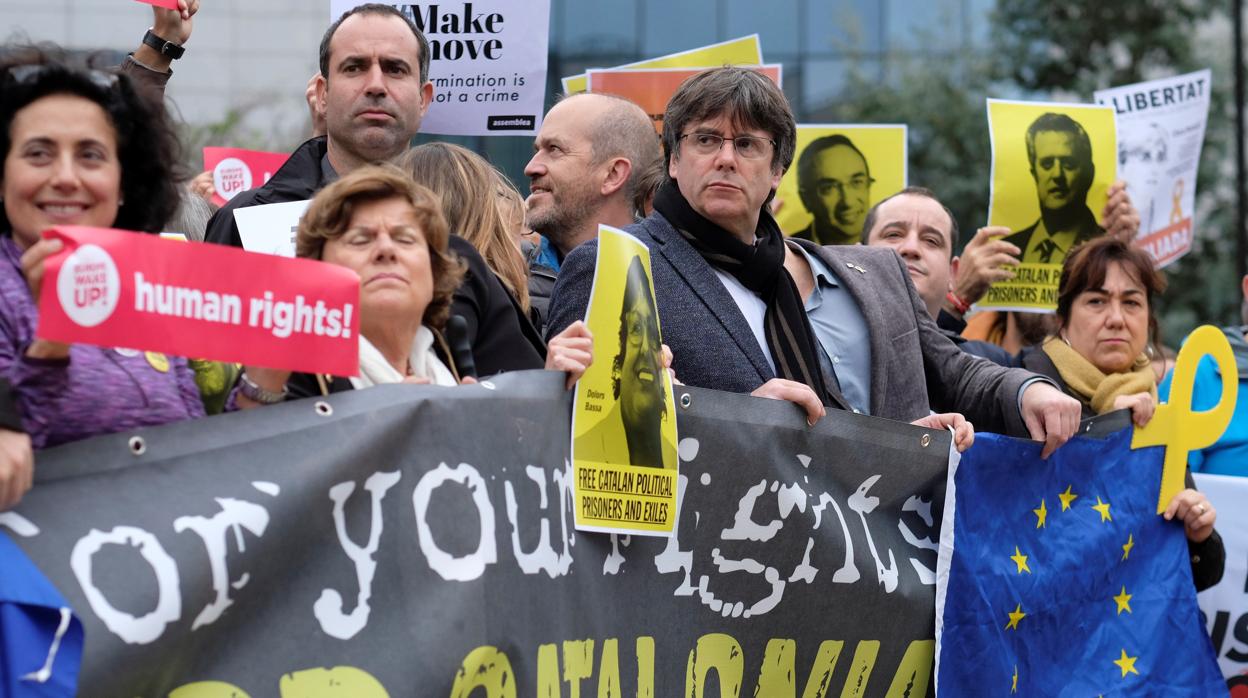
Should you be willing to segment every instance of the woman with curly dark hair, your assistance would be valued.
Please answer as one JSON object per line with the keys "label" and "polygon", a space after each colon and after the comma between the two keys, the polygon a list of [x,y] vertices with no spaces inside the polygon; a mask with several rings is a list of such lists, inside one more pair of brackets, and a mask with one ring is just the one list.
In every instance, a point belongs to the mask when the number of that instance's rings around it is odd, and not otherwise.
{"label": "woman with curly dark hair", "polygon": [[72,61],[52,46],[10,51],[0,65],[0,154],[3,158],[0,192],[4,198],[0,219],[0,375],[10,382],[35,449],[98,435],[203,416],[203,406],[186,360],[154,353],[66,344],[36,338],[37,304],[46,258],[60,250],[61,241],[41,238],[43,230],[69,225],[117,228],[147,233],[157,233],[178,206],[178,140],[161,103],[124,75],[100,71]]}

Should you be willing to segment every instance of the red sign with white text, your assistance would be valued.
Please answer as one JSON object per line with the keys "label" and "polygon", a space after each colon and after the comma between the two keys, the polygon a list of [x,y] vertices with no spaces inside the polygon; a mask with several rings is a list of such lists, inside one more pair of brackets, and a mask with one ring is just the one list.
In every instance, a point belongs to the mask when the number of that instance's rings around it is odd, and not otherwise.
{"label": "red sign with white text", "polygon": [[54,341],[134,348],[176,355],[298,371],[351,376],[358,374],[359,278],[351,269],[314,260],[285,258],[223,246],[178,242],[151,235],[111,229],[65,226],[44,231],[43,237],[63,240],[63,250],[47,258],[39,303],[38,337]]}
{"label": "red sign with white text", "polygon": [[136,0],[139,2],[172,10],[179,10],[178,0]]}
{"label": "red sign with white text", "polygon": [[219,147],[205,147],[203,151],[204,169],[213,172],[213,184],[215,191],[213,203],[221,207],[239,193],[262,186],[288,160],[288,154]]}

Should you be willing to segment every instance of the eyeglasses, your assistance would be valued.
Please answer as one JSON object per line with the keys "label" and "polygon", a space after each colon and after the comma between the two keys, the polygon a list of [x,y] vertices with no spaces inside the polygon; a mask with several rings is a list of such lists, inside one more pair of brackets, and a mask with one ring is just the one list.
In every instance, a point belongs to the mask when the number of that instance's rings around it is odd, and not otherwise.
{"label": "eyeglasses", "polygon": [[7,73],[12,83],[24,87],[36,84],[39,80],[52,73],[59,72],[84,77],[98,88],[108,91],[117,87],[119,83],[119,76],[115,73],[91,69],[74,69],[55,64],[27,64],[10,67]]}
{"label": "eyeglasses", "polygon": [[680,135],[679,140],[687,140],[694,152],[700,155],[710,155],[718,153],[725,141],[730,141],[736,154],[747,159],[762,159],[770,156],[776,145],[774,140],[759,137],[742,135],[729,138],[716,134],[699,132]]}
{"label": "eyeglasses", "polygon": [[865,193],[876,180],[867,176],[856,176],[851,178],[848,184],[842,182],[834,179],[821,179],[816,182],[816,190],[819,196],[827,196],[835,189],[843,197],[846,191],[857,193]]}
{"label": "eyeglasses", "polygon": [[656,323],[646,321],[646,316],[636,312],[630,312],[626,320],[626,325],[628,342],[633,346],[640,346],[644,340],[648,340],[650,348],[659,347],[659,340]]}

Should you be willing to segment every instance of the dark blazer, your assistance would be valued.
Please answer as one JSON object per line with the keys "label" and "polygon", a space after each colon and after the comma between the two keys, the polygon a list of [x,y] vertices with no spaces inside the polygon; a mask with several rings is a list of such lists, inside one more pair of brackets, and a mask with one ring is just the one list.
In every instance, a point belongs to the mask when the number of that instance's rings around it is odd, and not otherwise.
{"label": "dark blazer", "polygon": [[[941,411],[961,411],[982,430],[1027,435],[1017,408],[1018,389],[1032,376],[1022,371],[1004,369],[960,352],[935,326],[908,277],[904,264],[892,249],[851,246],[821,247],[802,242],[833,268],[862,308],[871,336],[872,362],[872,415],[910,422],[929,414],[929,404]],[[673,367],[678,378],[688,385],[748,394],[775,376],[743,315],[711,267],[658,212],[640,222],[625,229],[649,246],[662,335],[673,352]],[[548,337],[584,315],[589,299],[597,250],[595,241],[576,248],[565,260],[554,291],[547,328]],[[865,274],[852,269],[847,262],[862,268]]]}
{"label": "dark blazer", "polygon": [[793,241],[828,265],[853,297],[865,319],[870,336],[871,360],[871,414],[900,421],[912,421],[927,415],[929,411],[961,412],[980,430],[1027,437],[1028,432],[1017,407],[1021,385],[1036,376],[1025,371],[1005,368],[964,352],[939,329],[913,285],[903,261],[892,248],[842,245],[822,246],[806,241]]}

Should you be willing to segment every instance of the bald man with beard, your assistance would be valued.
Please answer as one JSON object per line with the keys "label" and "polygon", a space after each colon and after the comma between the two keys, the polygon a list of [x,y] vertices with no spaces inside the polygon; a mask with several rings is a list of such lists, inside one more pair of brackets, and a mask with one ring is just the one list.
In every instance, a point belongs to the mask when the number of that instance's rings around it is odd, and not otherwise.
{"label": "bald man with beard", "polygon": [[628,100],[610,95],[586,93],[563,98],[546,114],[534,143],[534,154],[524,170],[530,181],[530,195],[526,202],[526,220],[528,227],[541,235],[541,245],[528,250],[531,303],[541,318],[545,317],[556,277],[566,255],[582,243],[596,239],[600,223],[620,228],[634,223],[634,200],[642,175],[663,157],[653,122],[639,106]]}

